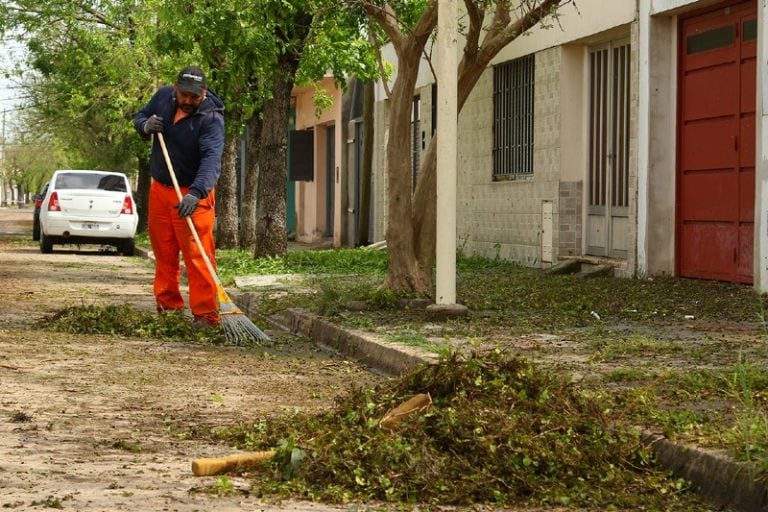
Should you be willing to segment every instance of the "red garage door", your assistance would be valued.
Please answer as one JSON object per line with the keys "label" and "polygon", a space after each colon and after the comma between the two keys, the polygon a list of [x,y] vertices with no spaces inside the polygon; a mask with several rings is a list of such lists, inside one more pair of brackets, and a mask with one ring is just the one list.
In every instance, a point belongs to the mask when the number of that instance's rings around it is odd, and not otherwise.
{"label": "red garage door", "polygon": [[678,169],[677,246],[678,274],[682,276],[752,283],[753,275],[753,232],[755,181],[755,124],[757,8],[755,1],[733,4],[681,20]]}

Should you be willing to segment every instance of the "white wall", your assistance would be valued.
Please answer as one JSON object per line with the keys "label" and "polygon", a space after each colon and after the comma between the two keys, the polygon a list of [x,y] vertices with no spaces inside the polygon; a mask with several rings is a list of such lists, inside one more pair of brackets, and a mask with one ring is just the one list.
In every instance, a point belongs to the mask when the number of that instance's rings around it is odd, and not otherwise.
{"label": "white wall", "polygon": [[569,4],[560,10],[558,21],[548,28],[536,27],[527,35],[518,38],[500,52],[492,62],[494,64],[512,59],[548,48],[580,40],[634,22],[636,15],[636,0],[576,0],[575,4]]}
{"label": "white wall", "polygon": [[758,64],[757,81],[757,114],[756,121],[757,127],[756,150],[756,180],[755,245],[755,264],[754,281],[756,289],[762,293],[768,292],[768,35],[765,22],[768,18],[768,2],[764,0],[759,0],[758,5],[758,33],[758,51],[757,60]]}

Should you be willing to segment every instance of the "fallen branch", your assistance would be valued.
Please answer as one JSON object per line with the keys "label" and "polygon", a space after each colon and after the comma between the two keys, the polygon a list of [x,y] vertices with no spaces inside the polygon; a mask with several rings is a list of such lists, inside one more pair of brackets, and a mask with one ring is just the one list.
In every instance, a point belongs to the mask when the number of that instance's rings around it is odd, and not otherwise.
{"label": "fallen branch", "polygon": [[390,410],[380,420],[378,425],[382,428],[389,429],[393,428],[404,419],[413,413],[425,411],[433,402],[429,393],[423,394],[424,393],[415,395],[394,409]]}
{"label": "fallen branch", "polygon": [[274,457],[276,451],[270,450],[269,451],[249,452],[235,454],[223,457],[213,458],[204,458],[193,460],[192,465],[192,471],[195,476],[206,476],[217,475],[243,469],[257,465]]}

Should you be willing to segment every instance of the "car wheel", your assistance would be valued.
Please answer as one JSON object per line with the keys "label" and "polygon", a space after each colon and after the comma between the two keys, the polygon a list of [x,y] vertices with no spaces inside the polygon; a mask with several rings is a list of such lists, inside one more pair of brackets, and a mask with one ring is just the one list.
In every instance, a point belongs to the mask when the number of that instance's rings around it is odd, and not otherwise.
{"label": "car wheel", "polygon": [[33,224],[32,239],[34,241],[39,241],[40,239],[40,227],[39,220],[36,218]]}
{"label": "car wheel", "polygon": [[42,253],[47,254],[51,253],[53,250],[53,241],[48,237],[41,232],[39,237],[40,243],[40,249]]}
{"label": "car wheel", "polygon": [[118,249],[124,256],[133,256],[135,251],[135,242],[133,238],[129,239],[126,239],[119,244]]}

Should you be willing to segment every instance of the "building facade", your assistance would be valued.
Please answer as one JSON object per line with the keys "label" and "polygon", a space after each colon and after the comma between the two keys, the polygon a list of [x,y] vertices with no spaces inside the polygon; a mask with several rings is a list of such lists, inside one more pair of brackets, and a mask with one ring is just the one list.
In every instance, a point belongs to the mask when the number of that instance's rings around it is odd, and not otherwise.
{"label": "building facade", "polygon": [[[764,1],[622,0],[582,0],[563,9],[557,26],[534,29],[530,35],[516,39],[495,58],[480,79],[459,116],[457,206],[457,246],[465,253],[508,259],[528,266],[547,267],[569,258],[608,262],[623,276],[674,275],[752,284],[768,292],[768,195],[768,126],[768,53],[765,32],[766,6]],[[385,149],[388,137],[386,121],[387,98],[383,87],[378,87],[376,100],[373,191],[374,239],[385,238],[387,197]],[[424,64],[413,102],[411,150],[415,170],[434,133],[436,88],[428,68]]]}

